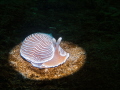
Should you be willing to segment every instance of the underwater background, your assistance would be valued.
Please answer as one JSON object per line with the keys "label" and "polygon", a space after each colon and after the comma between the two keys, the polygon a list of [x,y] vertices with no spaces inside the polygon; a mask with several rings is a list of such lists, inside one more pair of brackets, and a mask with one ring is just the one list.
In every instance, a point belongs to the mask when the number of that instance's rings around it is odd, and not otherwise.
{"label": "underwater background", "polygon": [[[119,53],[120,47],[120,0],[0,0],[0,89],[3,90],[47,90],[51,89],[60,90],[95,89],[118,90],[120,87],[120,78],[119,80],[120,72],[120,57]],[[68,41],[78,45],[86,50],[87,56],[86,62],[82,68],[77,72],[69,76],[59,79],[47,81],[39,81],[31,80],[24,78],[21,74],[17,72],[9,65],[8,60],[9,53],[12,48],[17,45],[24,40],[25,37],[31,34],[37,32],[50,33],[57,39],[61,36],[64,41]]]}

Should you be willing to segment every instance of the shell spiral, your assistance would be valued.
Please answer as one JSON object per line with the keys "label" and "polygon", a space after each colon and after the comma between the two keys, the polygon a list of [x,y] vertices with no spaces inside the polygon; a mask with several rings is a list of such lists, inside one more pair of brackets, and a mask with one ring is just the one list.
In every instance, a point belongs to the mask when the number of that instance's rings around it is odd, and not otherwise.
{"label": "shell spiral", "polygon": [[47,68],[57,66],[65,62],[68,57],[69,57],[69,53],[66,53],[59,45],[62,39],[61,36],[57,41],[56,43],[56,41],[51,35],[43,33],[35,33],[33,34],[32,34],[25,38],[25,39],[22,43],[20,50],[20,53],[23,58],[30,62],[31,62],[32,65],[39,68]]}

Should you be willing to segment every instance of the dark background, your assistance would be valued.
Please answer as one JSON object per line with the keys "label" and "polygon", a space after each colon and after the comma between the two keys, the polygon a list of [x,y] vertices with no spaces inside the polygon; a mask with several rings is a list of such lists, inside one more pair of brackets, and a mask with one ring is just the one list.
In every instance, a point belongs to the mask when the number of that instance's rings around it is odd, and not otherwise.
{"label": "dark background", "polygon": [[[3,90],[47,90],[51,89],[64,90],[72,90],[93,89],[118,90],[120,86],[120,81],[119,77],[120,75],[119,71],[120,55],[119,56],[120,48],[120,0],[0,0],[0,89]],[[34,33],[36,32],[51,33],[56,39],[61,36],[63,40],[72,42],[79,45],[85,49],[87,53],[87,57],[86,62],[82,69],[72,75],[57,80],[45,81],[37,81],[25,79],[17,72],[12,69],[9,65],[8,60],[8,56],[10,51],[13,47],[21,42],[24,38],[30,34]]]}

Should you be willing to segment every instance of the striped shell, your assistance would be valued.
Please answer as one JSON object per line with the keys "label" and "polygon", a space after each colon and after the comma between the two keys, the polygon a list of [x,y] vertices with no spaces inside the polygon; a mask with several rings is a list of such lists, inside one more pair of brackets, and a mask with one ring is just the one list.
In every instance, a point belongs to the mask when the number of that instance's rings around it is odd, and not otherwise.
{"label": "striped shell", "polygon": [[61,36],[57,41],[57,43],[55,39],[56,38],[54,38],[48,34],[42,33],[36,33],[32,34],[25,38],[25,39],[22,43],[20,50],[20,53],[23,58],[30,62],[31,62],[32,65],[39,68],[45,68],[54,67],[59,65],[65,62],[68,57],[69,57],[69,53],[67,53],[59,46],[61,45],[59,45],[62,39]]}

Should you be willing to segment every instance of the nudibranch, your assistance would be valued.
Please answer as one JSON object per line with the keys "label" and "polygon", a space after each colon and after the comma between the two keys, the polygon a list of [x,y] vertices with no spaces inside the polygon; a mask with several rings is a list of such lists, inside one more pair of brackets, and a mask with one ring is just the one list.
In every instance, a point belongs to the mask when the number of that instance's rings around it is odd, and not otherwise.
{"label": "nudibranch", "polygon": [[32,34],[28,36],[23,40],[20,50],[20,55],[27,61],[31,63],[34,67],[41,68],[49,68],[59,66],[59,65],[64,63],[67,59],[69,57],[69,53],[68,53],[65,51],[60,47],[60,43],[62,39],[61,37],[56,41],[57,40],[50,35],[51,34],[39,33],[36,33]]}

